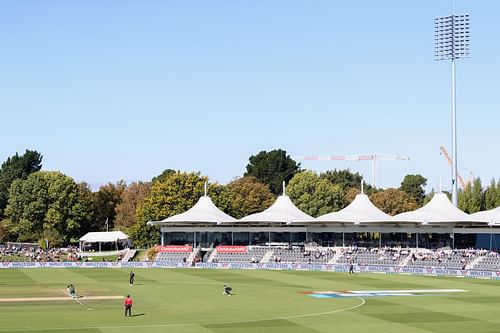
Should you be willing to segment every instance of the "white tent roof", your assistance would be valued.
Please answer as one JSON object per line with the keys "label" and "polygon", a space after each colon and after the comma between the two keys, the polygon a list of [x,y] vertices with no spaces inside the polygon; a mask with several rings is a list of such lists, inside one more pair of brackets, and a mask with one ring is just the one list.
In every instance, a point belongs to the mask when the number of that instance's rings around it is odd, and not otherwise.
{"label": "white tent roof", "polygon": [[249,215],[240,219],[239,222],[278,222],[283,223],[306,222],[310,222],[314,220],[314,218],[303,212],[295,206],[288,196],[284,195],[280,195],[277,199],[271,206],[262,212]]}
{"label": "white tent roof", "polygon": [[120,231],[113,231],[109,232],[90,232],[86,234],[79,239],[81,241],[90,243],[107,242],[115,242],[121,240],[125,240],[129,238],[129,236],[124,233]]}
{"label": "white tent roof", "polygon": [[470,215],[475,221],[485,222],[490,224],[491,225],[500,225],[500,207],[497,207],[497,208],[489,210],[477,212]]}
{"label": "white tent roof", "polygon": [[323,215],[315,219],[315,221],[322,222],[336,222],[351,223],[374,222],[381,222],[390,221],[391,216],[378,209],[369,199],[367,195],[363,194],[358,194],[352,202],[346,207],[339,211]]}
{"label": "white tent roof", "polygon": [[392,218],[392,222],[402,222],[431,223],[444,223],[469,222],[475,221],[472,217],[454,206],[453,205],[444,193],[436,193],[432,199],[424,206],[416,210],[399,214]]}
{"label": "white tent roof", "polygon": [[237,220],[230,216],[219,209],[215,206],[210,197],[206,196],[202,196],[194,206],[185,212],[180,214],[169,217],[161,221],[148,222],[149,225],[152,225],[168,223],[212,223],[233,222]]}

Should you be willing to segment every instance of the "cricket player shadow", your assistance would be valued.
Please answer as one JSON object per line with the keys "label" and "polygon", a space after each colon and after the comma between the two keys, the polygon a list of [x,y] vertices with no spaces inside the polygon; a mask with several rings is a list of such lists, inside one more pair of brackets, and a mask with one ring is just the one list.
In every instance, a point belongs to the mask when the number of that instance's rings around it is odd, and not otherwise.
{"label": "cricket player shadow", "polygon": [[140,314],[135,314],[130,317],[133,317],[144,316],[147,314],[143,313],[138,313]]}

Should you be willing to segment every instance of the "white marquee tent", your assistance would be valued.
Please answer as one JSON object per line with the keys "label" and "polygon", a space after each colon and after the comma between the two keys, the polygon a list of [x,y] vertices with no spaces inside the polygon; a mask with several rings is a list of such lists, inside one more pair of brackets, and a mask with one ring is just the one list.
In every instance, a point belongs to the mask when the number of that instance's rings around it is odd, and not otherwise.
{"label": "white marquee tent", "polygon": [[426,224],[453,224],[460,223],[483,224],[485,223],[478,222],[472,217],[454,206],[448,198],[446,194],[442,193],[436,193],[432,199],[424,206],[416,210],[399,214],[392,218],[392,222],[412,222]]}
{"label": "white marquee tent", "polygon": [[180,214],[169,217],[161,221],[154,221],[148,222],[148,225],[155,225],[162,224],[160,225],[174,224],[178,225],[182,224],[186,224],[190,225],[194,223],[218,224],[226,222],[234,222],[237,220],[216,207],[211,198],[205,195],[200,198],[194,206],[185,212]]}
{"label": "white marquee tent", "polygon": [[94,244],[98,244],[99,253],[101,249],[103,243],[108,243],[114,244],[116,250],[118,250],[118,244],[126,246],[130,245],[129,236],[124,233],[120,231],[112,231],[110,232],[90,232],[86,234],[79,239],[79,246],[81,251],[85,250],[88,245]]}
{"label": "white marquee tent", "polygon": [[358,194],[352,202],[346,207],[339,211],[326,214],[315,219],[316,222],[331,222],[352,223],[356,224],[370,222],[383,222],[390,221],[391,217],[376,207],[365,194]]}
{"label": "white marquee tent", "polygon": [[487,223],[492,226],[496,226],[500,225],[500,207],[497,207],[497,208],[480,212],[474,213],[470,215],[473,219],[477,221],[481,221]]}
{"label": "white marquee tent", "polygon": [[284,223],[288,224],[293,223],[305,223],[310,222],[314,220],[314,218],[307,214],[303,212],[295,206],[288,196],[284,195],[280,195],[277,199],[272,206],[261,212],[249,215],[238,220],[238,223],[245,222],[254,223],[252,222],[263,223]]}

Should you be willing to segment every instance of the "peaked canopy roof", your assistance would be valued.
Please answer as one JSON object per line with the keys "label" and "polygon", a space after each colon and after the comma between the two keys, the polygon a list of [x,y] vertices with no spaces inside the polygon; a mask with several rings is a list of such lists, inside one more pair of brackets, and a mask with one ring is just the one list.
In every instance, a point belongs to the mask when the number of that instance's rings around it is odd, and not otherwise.
{"label": "peaked canopy roof", "polygon": [[432,199],[424,206],[416,210],[399,214],[392,218],[392,222],[411,222],[428,224],[426,223],[446,223],[469,222],[477,221],[453,205],[444,193],[436,193]]}
{"label": "peaked canopy roof", "polygon": [[488,223],[491,225],[500,225],[500,207],[498,207],[493,209],[484,211],[477,212],[470,215],[475,221],[479,221]]}
{"label": "peaked canopy roof", "polygon": [[80,238],[79,240],[83,242],[93,243],[97,243],[102,242],[100,243],[115,242],[121,240],[126,240],[130,237],[121,231],[111,231],[109,232],[89,232]]}
{"label": "peaked canopy roof", "polygon": [[334,222],[351,223],[374,222],[382,222],[389,221],[391,217],[376,207],[365,194],[358,194],[352,202],[346,207],[339,211],[322,215],[314,220],[318,222]]}
{"label": "peaked canopy roof", "polygon": [[209,197],[205,195],[206,196],[202,196],[194,206],[185,212],[180,214],[169,217],[161,221],[156,221],[148,222],[148,225],[155,225],[173,223],[171,224],[180,223],[212,223],[216,224],[226,222],[234,222],[237,220],[217,208]]}
{"label": "peaked canopy roof", "polygon": [[281,223],[308,222],[314,221],[314,218],[307,214],[303,212],[295,206],[288,196],[284,195],[280,195],[277,199],[271,206],[262,212],[249,215],[240,219],[239,222],[266,222],[270,223],[274,222]]}

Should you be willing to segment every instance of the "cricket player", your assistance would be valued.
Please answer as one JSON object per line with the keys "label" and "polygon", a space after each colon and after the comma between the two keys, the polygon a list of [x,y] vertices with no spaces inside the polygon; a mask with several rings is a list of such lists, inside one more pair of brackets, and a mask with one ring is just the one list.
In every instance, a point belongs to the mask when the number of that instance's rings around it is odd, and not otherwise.
{"label": "cricket player", "polygon": [[224,288],[223,295],[231,296],[232,294],[232,288],[230,286],[224,285]]}
{"label": "cricket player", "polygon": [[70,296],[74,298],[76,298],[77,297],[76,292],[76,290],[73,284],[69,284],[67,287],[67,291]]}

